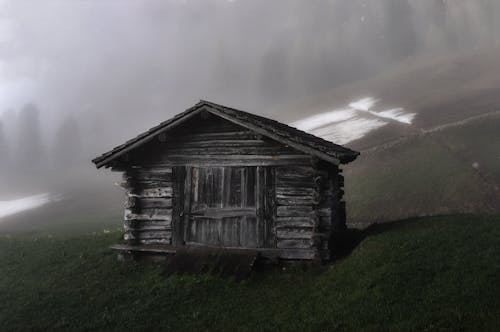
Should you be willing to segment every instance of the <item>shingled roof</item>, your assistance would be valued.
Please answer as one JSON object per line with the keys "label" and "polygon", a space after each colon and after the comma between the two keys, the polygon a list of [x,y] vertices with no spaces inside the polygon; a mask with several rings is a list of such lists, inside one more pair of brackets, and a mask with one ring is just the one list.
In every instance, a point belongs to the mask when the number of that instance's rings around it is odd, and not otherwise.
{"label": "shingled roof", "polygon": [[359,152],[354,151],[292,127],[274,120],[207,101],[202,100],[192,107],[168,120],[161,123],[136,137],[92,160],[97,167],[107,166],[110,162],[122,155],[142,145],[151,140],[159,134],[166,132],[187,120],[202,111],[206,111],[265,136],[294,148],[307,154],[315,156],[321,159],[335,164],[352,162],[359,154]]}

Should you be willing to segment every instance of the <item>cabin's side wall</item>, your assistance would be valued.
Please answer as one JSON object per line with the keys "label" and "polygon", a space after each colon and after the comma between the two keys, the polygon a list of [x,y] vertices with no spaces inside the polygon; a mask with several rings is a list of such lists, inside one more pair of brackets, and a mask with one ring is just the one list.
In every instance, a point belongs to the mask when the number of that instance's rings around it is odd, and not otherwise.
{"label": "cabin's side wall", "polygon": [[317,169],[318,176],[316,180],[319,195],[319,199],[316,212],[319,220],[318,231],[320,235],[320,247],[322,259],[329,259],[331,254],[333,237],[332,236],[335,231],[345,230],[346,224],[345,203],[342,199],[344,194],[343,187],[344,179],[341,173],[341,169],[336,166],[327,164],[325,165],[320,165]]}
{"label": "cabin's side wall", "polygon": [[286,258],[295,259],[314,259],[319,257],[317,232],[318,228],[318,220],[315,209],[316,203],[318,199],[315,181],[315,169],[310,165],[306,166],[290,165],[288,166],[279,166],[275,168],[276,216],[276,224],[275,228],[276,238],[276,247],[282,249],[289,249],[290,255]]}
{"label": "cabin's side wall", "polygon": [[172,237],[172,207],[173,195],[172,168],[168,167],[156,168],[136,168],[128,168],[124,174],[126,194],[127,198],[125,209],[124,222],[125,231],[124,238],[129,244],[170,244]]}

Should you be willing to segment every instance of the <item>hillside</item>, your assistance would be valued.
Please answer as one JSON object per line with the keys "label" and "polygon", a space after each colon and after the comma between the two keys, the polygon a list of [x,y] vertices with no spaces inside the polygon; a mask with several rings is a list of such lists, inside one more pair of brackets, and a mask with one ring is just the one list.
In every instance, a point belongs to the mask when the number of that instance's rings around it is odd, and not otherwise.
{"label": "hillside", "polygon": [[[466,54],[445,54],[440,57],[423,57],[409,58],[383,74],[317,95],[291,106],[291,114],[299,113],[293,110],[307,110],[308,116],[296,122],[306,128],[316,126],[310,131],[327,139],[335,139],[362,153],[358,159],[345,167],[346,198],[350,224],[364,226],[375,221],[385,221],[417,216],[457,213],[485,213],[500,212],[500,66],[500,48],[475,50]],[[412,121],[401,121],[402,116],[413,116]],[[398,113],[400,118],[388,119],[387,115]],[[316,121],[313,114],[320,115],[322,122]]]}
{"label": "hillside", "polygon": [[304,113],[311,115],[317,113],[338,109],[343,109],[346,105],[362,98],[369,97],[377,100],[376,106],[379,110],[386,109],[403,108],[406,112],[417,113],[411,127],[395,122],[378,130],[385,131],[385,135],[381,136],[381,140],[375,140],[371,138],[350,143],[353,148],[362,149],[382,143],[386,139],[393,138],[413,132],[420,129],[427,129],[444,124],[461,120],[476,115],[500,110],[500,96],[498,87],[500,86],[500,49],[494,48],[463,54],[445,54],[440,57],[422,57],[409,58],[383,73],[374,77],[337,88],[286,106],[287,113],[295,120],[302,118]]}
{"label": "hillside", "polygon": [[349,221],[354,224],[370,223],[375,221],[392,220],[416,216],[456,213],[500,212],[500,132],[500,114],[429,132],[408,136],[376,148],[364,150],[358,160],[346,167],[346,199],[348,206]]}
{"label": "hillside", "polygon": [[408,220],[370,227],[365,233],[366,237],[350,256],[335,264],[308,269],[288,268],[260,271],[241,283],[208,276],[176,276],[166,279],[160,276],[161,266],[148,264],[120,264],[107,246],[118,241],[119,232],[99,233],[69,237],[28,235],[0,236],[0,324],[5,331],[18,330],[157,330],[266,331],[289,330],[319,331],[324,330],[372,331],[435,330],[496,331],[500,326],[500,217],[452,216]]}

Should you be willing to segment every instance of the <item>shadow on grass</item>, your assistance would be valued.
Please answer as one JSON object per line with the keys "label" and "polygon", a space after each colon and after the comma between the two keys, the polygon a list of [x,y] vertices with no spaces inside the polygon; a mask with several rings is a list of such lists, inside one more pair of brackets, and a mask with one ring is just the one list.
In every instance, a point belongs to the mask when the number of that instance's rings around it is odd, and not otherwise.
{"label": "shadow on grass", "polygon": [[415,224],[418,218],[407,218],[409,219],[399,220],[381,223],[375,223],[362,230],[361,229],[349,228],[345,230],[337,231],[332,234],[330,244],[331,258],[330,262],[334,262],[341,259],[345,258],[350,255],[353,250],[367,237],[386,232],[395,230],[406,227],[411,224]]}

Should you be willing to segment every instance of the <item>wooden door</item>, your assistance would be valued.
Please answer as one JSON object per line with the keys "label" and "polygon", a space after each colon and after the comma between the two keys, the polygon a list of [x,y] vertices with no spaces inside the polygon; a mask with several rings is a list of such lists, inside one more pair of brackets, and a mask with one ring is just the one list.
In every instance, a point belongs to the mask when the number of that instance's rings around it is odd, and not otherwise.
{"label": "wooden door", "polygon": [[262,167],[186,167],[185,171],[183,213],[183,242],[187,244],[198,244],[228,247],[237,247],[256,248],[265,246],[269,226],[266,222],[265,200],[266,192],[266,170]]}

